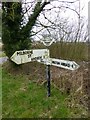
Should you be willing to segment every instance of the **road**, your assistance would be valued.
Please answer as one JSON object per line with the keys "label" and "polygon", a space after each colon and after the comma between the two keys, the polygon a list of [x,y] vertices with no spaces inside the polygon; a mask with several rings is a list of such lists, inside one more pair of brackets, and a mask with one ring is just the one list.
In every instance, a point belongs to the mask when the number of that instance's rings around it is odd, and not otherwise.
{"label": "road", "polygon": [[8,57],[0,57],[0,64],[2,64],[7,61]]}

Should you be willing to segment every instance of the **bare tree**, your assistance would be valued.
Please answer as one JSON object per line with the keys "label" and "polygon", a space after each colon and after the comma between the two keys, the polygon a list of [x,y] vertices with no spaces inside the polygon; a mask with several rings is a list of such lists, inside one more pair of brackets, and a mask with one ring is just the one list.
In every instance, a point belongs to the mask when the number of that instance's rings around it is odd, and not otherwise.
{"label": "bare tree", "polygon": [[[37,37],[41,39],[40,35],[41,36],[44,36],[41,34],[49,34],[50,37],[56,39],[54,40],[65,41],[71,41],[71,36],[73,36],[72,42],[73,41],[77,41],[78,38],[80,34],[79,35],[80,29],[80,16],[79,11],[75,8],[74,7],[74,3],[75,5],[77,1],[78,3],[78,0],[76,1],[71,2],[65,1],[58,1],[60,0],[54,1],[54,0],[50,2],[51,3],[47,5],[43,10],[38,18],[36,22],[36,25],[33,27],[32,32],[32,34],[33,38],[35,34],[36,39]],[[73,25],[70,25],[71,19],[69,22],[69,18],[64,16],[64,14],[69,10],[70,10],[74,13],[75,13],[78,20],[76,24],[74,23],[73,24]],[[75,35],[72,34],[75,33]],[[74,25],[75,24],[75,27]]]}

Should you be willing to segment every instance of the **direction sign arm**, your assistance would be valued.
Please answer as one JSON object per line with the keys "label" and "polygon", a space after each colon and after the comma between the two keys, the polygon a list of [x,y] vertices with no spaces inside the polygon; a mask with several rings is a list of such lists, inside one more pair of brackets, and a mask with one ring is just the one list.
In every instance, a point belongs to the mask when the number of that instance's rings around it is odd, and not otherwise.
{"label": "direction sign arm", "polygon": [[10,59],[17,64],[21,64],[33,61],[39,61],[45,57],[45,56],[49,57],[49,50],[47,49],[36,49],[32,50],[25,50],[17,51],[12,55]]}
{"label": "direction sign arm", "polygon": [[40,62],[47,65],[51,65],[62,68],[70,70],[75,70],[79,68],[79,66],[76,62],[67,60],[64,60],[52,58],[46,58],[48,59],[43,59],[40,61],[38,62]]}
{"label": "direction sign arm", "polygon": [[75,70],[79,68],[79,66],[76,62],[67,60],[64,60],[51,58],[52,62],[52,64],[51,65],[59,67],[70,70]]}

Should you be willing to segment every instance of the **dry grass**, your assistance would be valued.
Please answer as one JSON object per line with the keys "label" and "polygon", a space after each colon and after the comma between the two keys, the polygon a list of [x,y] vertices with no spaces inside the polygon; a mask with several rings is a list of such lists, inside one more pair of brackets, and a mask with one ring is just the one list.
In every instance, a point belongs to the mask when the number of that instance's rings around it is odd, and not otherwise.
{"label": "dry grass", "polygon": [[[51,57],[56,58],[66,59],[70,60],[81,61],[88,61],[88,45],[85,43],[62,43],[58,42],[60,43],[54,43],[49,47],[48,48],[50,50],[50,53]],[[40,48],[46,48],[48,47],[46,47],[43,45],[42,44],[38,44],[38,45],[31,47],[33,48],[37,48],[35,49]]]}

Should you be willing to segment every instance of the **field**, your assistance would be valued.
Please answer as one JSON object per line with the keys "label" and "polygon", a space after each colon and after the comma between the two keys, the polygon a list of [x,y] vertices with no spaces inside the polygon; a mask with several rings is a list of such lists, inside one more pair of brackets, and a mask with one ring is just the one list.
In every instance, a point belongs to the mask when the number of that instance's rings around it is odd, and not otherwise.
{"label": "field", "polygon": [[[44,65],[37,63],[28,63],[20,66],[12,65],[9,61],[1,66],[0,66],[2,70],[1,69],[0,73],[2,77],[2,117],[5,118],[86,118],[88,114],[87,109],[87,103],[86,105],[87,96],[84,87],[85,85],[83,81],[84,81],[84,77],[83,75],[87,73],[88,50],[88,48],[86,44],[80,43],[76,45],[74,44],[68,44],[62,43],[64,44],[54,44],[49,48],[51,53],[51,57],[73,60],[74,60],[80,64],[80,69],[74,72],[54,67],[51,67],[51,97],[47,97],[46,77],[45,70],[45,65]],[[43,48],[43,45],[38,45],[33,47],[31,48]],[[70,89],[69,93],[67,92],[68,88]],[[81,88],[82,85],[82,90]]]}

